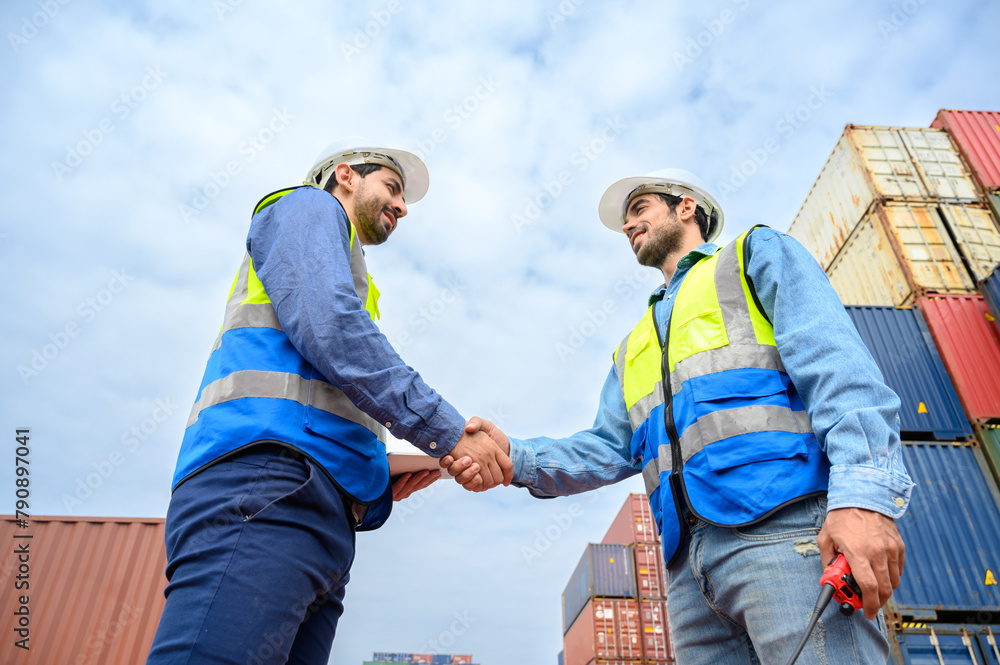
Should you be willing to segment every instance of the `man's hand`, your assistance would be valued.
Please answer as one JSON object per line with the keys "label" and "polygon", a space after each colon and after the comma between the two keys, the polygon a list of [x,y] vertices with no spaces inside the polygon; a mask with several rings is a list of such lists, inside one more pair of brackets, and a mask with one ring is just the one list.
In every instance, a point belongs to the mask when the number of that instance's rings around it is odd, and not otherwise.
{"label": "man's hand", "polygon": [[415,492],[427,487],[436,481],[441,477],[440,473],[432,470],[425,470],[415,473],[406,473],[396,479],[393,483],[392,487],[393,501],[400,501],[408,497]]}
{"label": "man's hand", "polygon": [[878,610],[888,601],[893,589],[898,588],[903,570],[905,546],[900,536],[894,520],[877,512],[856,508],[830,510],[817,539],[824,565],[833,560],[837,552],[843,553],[861,590],[865,616],[871,620],[876,618]]}
{"label": "man's hand", "polygon": [[[509,457],[509,441],[505,434],[489,421],[474,416],[467,422],[463,439],[467,436],[481,436],[485,433],[502,455],[498,456],[499,464],[502,471],[502,484],[507,487],[513,479],[513,465]],[[441,460],[441,466],[447,469],[457,482],[470,491],[483,491],[499,484],[499,480],[487,485],[482,484],[486,479],[479,474],[479,465],[475,464],[469,457],[460,458],[461,453],[456,446],[449,455],[444,456]],[[495,480],[498,476],[491,471],[491,475]]]}

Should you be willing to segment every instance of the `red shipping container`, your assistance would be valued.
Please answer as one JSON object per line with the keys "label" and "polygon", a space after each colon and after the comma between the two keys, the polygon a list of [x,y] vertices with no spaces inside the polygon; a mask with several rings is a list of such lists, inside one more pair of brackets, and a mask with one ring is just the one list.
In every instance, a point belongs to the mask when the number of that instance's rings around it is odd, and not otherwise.
{"label": "red shipping container", "polygon": [[472,665],[472,655],[452,655],[452,665]]}
{"label": "red shipping container", "polygon": [[967,111],[941,109],[930,127],[946,129],[983,189],[993,191],[1000,189],[1000,112],[992,111]]}
{"label": "red shipping container", "polygon": [[638,597],[642,599],[659,599],[666,598],[667,594],[665,567],[661,547],[658,542],[654,544],[634,545],[633,548],[637,581]]}
{"label": "red shipping container", "polygon": [[626,544],[659,542],[659,537],[647,497],[642,494],[630,494],[601,542],[607,544],[621,543]]}
{"label": "red shipping container", "polygon": [[613,598],[592,598],[587,604],[564,637],[564,665],[586,665],[594,660],[642,660],[642,648],[638,601],[633,599]]}
{"label": "red shipping container", "polygon": [[640,624],[643,636],[643,657],[648,662],[666,662],[674,660],[674,656],[669,629],[666,600],[642,600],[639,602],[640,608]]}
{"label": "red shipping container", "polygon": [[431,664],[433,656],[432,654],[413,654],[412,657],[411,663],[418,664]]}
{"label": "red shipping container", "polygon": [[992,322],[993,318],[983,297],[976,295],[927,295],[918,299],[916,303],[924,318],[966,413],[970,420],[979,424],[986,424],[1000,421],[1000,329]]}

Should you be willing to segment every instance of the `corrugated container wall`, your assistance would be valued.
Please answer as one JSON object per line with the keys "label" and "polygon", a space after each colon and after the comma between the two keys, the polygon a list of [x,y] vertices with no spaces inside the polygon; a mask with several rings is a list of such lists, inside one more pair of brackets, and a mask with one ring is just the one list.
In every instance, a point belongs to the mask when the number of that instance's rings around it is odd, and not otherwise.
{"label": "corrugated container wall", "polygon": [[991,469],[995,481],[1000,485],[1000,426],[996,425],[981,425],[976,428],[977,438],[982,446],[982,450],[987,462]]}
{"label": "corrugated container wall", "polygon": [[472,655],[452,655],[452,661],[451,661],[453,665],[472,665]]}
{"label": "corrugated container wall", "polygon": [[630,544],[637,543],[655,543],[659,541],[659,537],[646,494],[634,494],[629,495],[602,540],[605,544],[618,543]]}
{"label": "corrugated container wall", "polygon": [[984,190],[1000,190],[1000,112],[992,111],[970,111],[941,109],[938,113],[931,127],[946,129]]}
{"label": "corrugated container wall", "polygon": [[992,317],[982,296],[931,295],[918,299],[917,305],[924,317],[968,417],[974,422],[985,424],[1000,419],[1000,329],[991,321]]}
{"label": "corrugated container wall", "polygon": [[[0,628],[4,642],[2,651],[10,656],[18,652],[15,662],[21,665],[81,664],[128,665],[145,662],[164,604],[165,572],[164,519],[111,518],[31,517],[27,529],[17,527],[12,515],[0,516],[0,540],[5,546],[0,573],[0,607],[4,608]],[[15,589],[13,576],[18,566],[15,545],[27,544],[31,585],[29,595],[30,629],[29,650],[22,653],[13,646],[17,617],[13,611],[20,606],[17,598],[25,591]]]}
{"label": "corrugated container wall", "polygon": [[435,654],[432,658],[432,665],[452,665],[452,657],[449,653],[448,655],[442,654]]}
{"label": "corrugated container wall", "polygon": [[972,437],[972,430],[964,413],[954,387],[920,312],[914,309],[899,309],[891,307],[849,306],[846,310],[880,369],[887,384],[901,398],[900,428],[904,438],[933,438],[943,440],[965,439]]}
{"label": "corrugated container wall", "polygon": [[1000,326],[1000,266],[998,266],[984,279],[979,284],[980,293],[984,298],[988,307],[998,326]]}
{"label": "corrugated container wall", "polygon": [[641,599],[657,599],[666,598],[667,592],[665,565],[661,546],[657,543],[638,545],[633,546],[637,584],[637,596]]}
{"label": "corrugated container wall", "polygon": [[1000,637],[1000,625],[968,624],[935,624],[911,623],[888,626],[891,662],[898,665],[1000,665],[1000,651],[996,645]]}
{"label": "corrugated container wall", "polygon": [[615,544],[598,544],[590,543],[587,547],[563,592],[563,626],[564,634],[569,630],[573,622],[590,599],[594,597],[613,597],[636,598],[636,579],[631,548],[627,545]]}
{"label": "corrugated container wall", "polygon": [[638,603],[635,599],[607,598],[595,598],[589,600],[579,617],[570,630],[564,637],[564,649],[565,665],[585,665],[595,659],[627,659],[642,660],[641,630]]}
{"label": "corrugated container wall", "polygon": [[[923,292],[969,294],[978,292],[972,274],[985,276],[1000,257],[1000,233],[993,225],[991,215],[983,206],[892,202],[885,204],[877,203],[849,237],[838,256],[826,269],[831,283],[845,305],[907,305]],[[956,228],[968,231],[957,233]]]}
{"label": "corrugated container wall", "polygon": [[564,665],[564,651],[560,651],[557,657],[557,661],[558,665]]}
{"label": "corrugated container wall", "polygon": [[978,446],[972,443],[904,442],[902,450],[905,465],[915,485],[907,512],[896,522],[906,546],[906,565],[899,588],[894,591],[886,609],[919,620],[938,620],[940,612],[956,612],[975,615],[980,612],[1000,612],[1000,587],[995,583],[1000,571],[1000,497]]}
{"label": "corrugated container wall", "polygon": [[674,661],[674,657],[668,619],[666,600],[639,600],[640,622],[642,633],[642,650],[644,660],[648,663],[658,663]]}
{"label": "corrugated container wall", "polygon": [[848,125],[793,221],[788,233],[804,244],[825,270],[875,202],[881,200],[926,201],[930,199],[945,199],[952,202],[974,203],[980,200],[980,193],[964,166],[956,148],[944,130],[913,128],[864,127]]}

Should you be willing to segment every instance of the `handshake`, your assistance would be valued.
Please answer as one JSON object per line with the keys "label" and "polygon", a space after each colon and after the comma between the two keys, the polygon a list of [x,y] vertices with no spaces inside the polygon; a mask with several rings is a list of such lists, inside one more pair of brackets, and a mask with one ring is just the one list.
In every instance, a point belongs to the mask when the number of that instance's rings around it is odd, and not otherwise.
{"label": "handshake", "polygon": [[510,447],[508,437],[491,422],[474,416],[467,422],[462,436],[449,454],[441,458],[440,465],[460,483],[466,490],[478,492],[487,490],[502,484],[508,487],[513,478],[513,464],[510,458]]}

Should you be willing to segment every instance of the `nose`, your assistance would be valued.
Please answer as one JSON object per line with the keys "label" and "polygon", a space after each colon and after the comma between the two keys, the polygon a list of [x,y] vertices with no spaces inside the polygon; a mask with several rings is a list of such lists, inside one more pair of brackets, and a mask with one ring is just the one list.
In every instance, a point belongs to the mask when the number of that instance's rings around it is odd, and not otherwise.
{"label": "nose", "polygon": [[632,235],[631,234],[631,230],[635,229],[636,223],[636,216],[632,215],[627,215],[629,216],[624,217],[622,227],[623,232],[628,236]]}
{"label": "nose", "polygon": [[391,207],[396,215],[397,219],[403,217],[407,214],[407,207],[403,198],[402,195],[398,195],[392,203]]}

